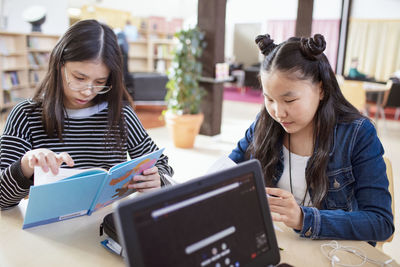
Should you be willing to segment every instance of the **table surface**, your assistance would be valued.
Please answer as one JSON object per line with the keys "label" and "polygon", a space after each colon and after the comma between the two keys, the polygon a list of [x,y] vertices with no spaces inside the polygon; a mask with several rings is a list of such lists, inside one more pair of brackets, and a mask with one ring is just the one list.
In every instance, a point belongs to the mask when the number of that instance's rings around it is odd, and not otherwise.
{"label": "table surface", "polygon": [[[18,207],[0,212],[0,266],[24,267],[29,266],[83,266],[87,267],[94,266],[125,266],[122,258],[110,252],[99,244],[105,238],[99,236],[99,226],[104,216],[112,211],[112,206],[105,207],[89,216],[84,216],[59,222],[22,230],[23,219],[27,204],[27,200],[22,200]],[[301,238],[292,230],[281,224],[277,224],[276,233],[279,247],[283,249],[281,253],[281,261],[296,266],[332,266],[320,249],[321,244],[329,242],[328,240],[312,240]],[[365,242],[359,241],[338,241],[342,246],[352,246],[363,250],[369,258],[381,261],[391,259],[387,255]],[[370,263],[367,263],[362,266],[377,266]],[[343,255],[351,260],[356,259],[347,255]],[[394,261],[391,266],[400,266]]]}
{"label": "table surface", "polygon": [[371,82],[361,82],[363,83],[363,87],[365,91],[370,92],[384,92],[389,90],[391,88],[386,85],[386,84]]}

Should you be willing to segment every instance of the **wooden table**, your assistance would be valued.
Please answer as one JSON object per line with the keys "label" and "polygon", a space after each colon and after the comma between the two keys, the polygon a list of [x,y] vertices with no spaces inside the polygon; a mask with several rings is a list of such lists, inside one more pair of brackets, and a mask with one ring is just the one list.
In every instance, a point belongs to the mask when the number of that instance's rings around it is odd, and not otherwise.
{"label": "wooden table", "polygon": [[383,102],[383,96],[384,92],[390,91],[391,83],[387,84],[378,83],[370,82],[363,82],[363,87],[366,92],[370,92],[379,93],[376,95],[378,95],[376,104],[375,121],[376,123],[379,117],[379,111],[381,110]]}
{"label": "wooden table", "polygon": [[[105,238],[99,236],[99,226],[104,216],[113,210],[111,206],[106,207],[94,213],[90,216],[84,216],[68,220],[36,227],[25,230],[22,230],[23,219],[26,208],[27,200],[23,200],[18,206],[0,213],[0,266],[5,267],[66,266],[83,267],[100,266],[125,266],[122,258],[113,254],[99,244]],[[284,249],[281,253],[281,261],[297,266],[319,266],[330,266],[330,263],[320,251],[320,245],[330,241],[324,240],[312,240],[301,238],[290,229],[281,224],[277,224],[280,230],[276,231],[279,246]],[[365,252],[369,258],[384,261],[391,258],[363,241],[339,241],[340,244],[360,248]],[[377,266],[368,263],[362,266]],[[393,261],[392,266],[400,266]]]}

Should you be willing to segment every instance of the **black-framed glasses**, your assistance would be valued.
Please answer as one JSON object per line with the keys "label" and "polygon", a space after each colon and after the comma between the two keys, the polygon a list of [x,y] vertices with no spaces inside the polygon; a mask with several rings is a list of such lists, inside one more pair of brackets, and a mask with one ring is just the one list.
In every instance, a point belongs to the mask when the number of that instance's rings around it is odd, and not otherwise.
{"label": "black-framed glasses", "polygon": [[112,86],[94,86],[91,84],[87,84],[86,82],[78,80],[73,77],[71,78],[73,79],[69,80],[66,69],[66,67],[64,67],[65,75],[66,80],[68,85],[71,90],[76,91],[84,91],[90,89],[92,93],[101,94],[102,94],[106,93],[112,89]]}

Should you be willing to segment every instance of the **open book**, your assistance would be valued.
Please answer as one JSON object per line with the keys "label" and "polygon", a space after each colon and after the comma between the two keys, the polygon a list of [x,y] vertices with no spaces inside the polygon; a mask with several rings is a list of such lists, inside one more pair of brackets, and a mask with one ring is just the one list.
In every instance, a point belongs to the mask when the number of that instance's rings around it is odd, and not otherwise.
{"label": "open book", "polygon": [[140,174],[146,169],[153,167],[162,153],[164,149],[159,150],[132,160],[121,163],[114,166],[108,171],[100,168],[71,170],[60,168],[58,177],[65,177],[64,171],[69,175],[75,174],[59,180],[55,177],[54,182],[48,183],[51,177],[47,177],[47,182],[44,182],[39,176],[34,178],[42,181],[40,185],[35,185],[30,188],[29,200],[23,224],[23,229],[84,215],[89,215],[93,212],[113,202],[134,192],[136,190],[126,188],[133,176]]}

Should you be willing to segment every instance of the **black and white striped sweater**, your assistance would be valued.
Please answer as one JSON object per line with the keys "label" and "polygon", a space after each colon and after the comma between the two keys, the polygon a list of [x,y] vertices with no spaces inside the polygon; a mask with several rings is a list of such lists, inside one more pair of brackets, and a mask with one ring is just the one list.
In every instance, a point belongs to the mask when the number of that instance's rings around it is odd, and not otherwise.
{"label": "black and white striped sweater", "polygon": [[[21,170],[21,159],[27,151],[40,148],[48,148],[56,153],[65,152],[69,153],[74,161],[74,168],[86,168],[99,167],[108,169],[114,165],[127,160],[127,152],[132,159],[159,149],[146,132],[133,110],[130,106],[124,106],[123,111],[127,132],[127,140],[122,150],[111,149],[105,145],[104,139],[107,132],[107,115],[108,109],[105,103],[89,108],[85,112],[71,113],[65,120],[62,143],[58,138],[50,138],[46,135],[41,121],[42,109],[30,100],[25,100],[14,107],[8,117],[3,134],[0,138],[0,167],[1,171],[0,184],[0,208],[7,208],[18,204],[20,200],[29,194],[29,188],[33,183],[32,179],[25,178]],[[168,164],[168,158],[163,154],[156,164],[159,170],[163,185],[169,183],[163,176],[173,176],[173,170]]]}

